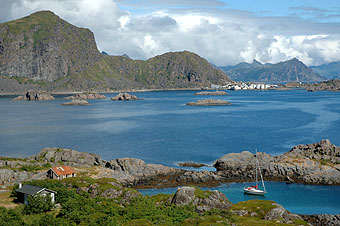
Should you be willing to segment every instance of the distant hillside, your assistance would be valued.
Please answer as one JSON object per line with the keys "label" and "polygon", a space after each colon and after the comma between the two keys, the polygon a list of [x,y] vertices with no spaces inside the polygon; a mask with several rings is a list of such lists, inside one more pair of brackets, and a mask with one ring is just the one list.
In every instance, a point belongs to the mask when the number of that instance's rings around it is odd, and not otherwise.
{"label": "distant hillside", "polygon": [[29,88],[52,90],[63,90],[67,91],[92,89],[105,90],[109,89],[113,90],[129,88],[189,88],[207,86],[214,84],[222,84],[231,79],[223,72],[214,67],[204,59],[193,53],[187,51],[163,54],[145,61],[130,59],[127,55],[119,56],[113,56],[100,53],[97,48],[93,34],[90,30],[76,27],[63,20],[50,11],[40,11],[20,19],[0,24],[0,91],[19,91]]}
{"label": "distant hillside", "polygon": [[252,64],[244,62],[234,66],[224,67],[220,68],[229,75],[232,80],[238,81],[242,81],[249,82],[247,81],[270,82],[296,82],[317,81],[324,80],[324,78],[305,65],[300,61],[295,58],[291,59],[291,60],[274,64],[262,64],[258,61],[254,60]]}
{"label": "distant hillside", "polygon": [[328,79],[334,79],[339,78],[340,80],[340,61],[336,61],[338,62],[333,62],[328,64],[324,64],[319,66],[312,66],[311,68],[318,73]]}

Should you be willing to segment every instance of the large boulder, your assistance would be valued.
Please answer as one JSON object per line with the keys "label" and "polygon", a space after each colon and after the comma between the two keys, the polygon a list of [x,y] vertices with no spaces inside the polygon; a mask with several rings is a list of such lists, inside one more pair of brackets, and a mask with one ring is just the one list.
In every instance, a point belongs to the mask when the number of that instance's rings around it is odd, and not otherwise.
{"label": "large boulder", "polygon": [[271,204],[275,206],[277,206],[276,207],[267,212],[267,213],[264,217],[265,220],[276,220],[276,222],[290,224],[294,222],[296,220],[303,220],[301,216],[291,213],[285,209],[282,205],[275,203]]}
{"label": "large boulder", "polygon": [[193,204],[197,213],[201,214],[212,209],[218,209],[225,210],[229,208],[232,204],[227,198],[224,194],[216,190],[212,191],[203,191],[197,188],[193,187],[189,187],[180,187],[176,192],[171,201],[171,204],[180,205],[180,206],[184,205]]}

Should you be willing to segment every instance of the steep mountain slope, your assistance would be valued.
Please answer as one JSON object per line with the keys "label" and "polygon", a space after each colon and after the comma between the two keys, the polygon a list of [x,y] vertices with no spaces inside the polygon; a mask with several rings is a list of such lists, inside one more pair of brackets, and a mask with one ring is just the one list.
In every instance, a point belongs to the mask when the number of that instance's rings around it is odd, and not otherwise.
{"label": "steep mountain slope", "polygon": [[82,90],[95,88],[100,90],[105,89],[115,90],[129,88],[189,88],[207,86],[214,84],[221,84],[231,80],[219,69],[215,68],[204,59],[193,53],[187,51],[163,54],[152,58],[146,61],[133,60],[125,56],[113,56],[102,54],[98,51],[93,34],[90,30],[76,27],[63,20],[50,11],[40,11],[18,20],[0,24],[0,77],[3,82],[0,86],[0,91],[19,91],[27,87],[34,87],[49,90]]}
{"label": "steep mountain slope", "polygon": [[333,62],[328,64],[324,64],[319,66],[312,66],[311,68],[318,73],[328,79],[332,79],[339,78],[340,80],[340,61],[336,61],[338,62]]}
{"label": "steep mountain slope", "polygon": [[274,64],[264,64],[264,65],[259,62],[254,60],[252,64],[245,63],[241,63],[235,66],[231,67],[222,67],[221,69],[225,71],[233,80],[240,81],[250,81],[273,82],[296,82],[317,81],[324,80],[324,78],[305,65],[300,61],[295,58],[291,59],[291,60]]}
{"label": "steep mountain slope", "polygon": [[77,73],[94,64],[100,57],[93,34],[90,30],[82,28],[78,28],[61,19],[53,13],[49,11],[40,11],[24,18],[9,22],[0,24],[0,74],[4,75],[29,78],[33,80],[43,80],[52,81]]}

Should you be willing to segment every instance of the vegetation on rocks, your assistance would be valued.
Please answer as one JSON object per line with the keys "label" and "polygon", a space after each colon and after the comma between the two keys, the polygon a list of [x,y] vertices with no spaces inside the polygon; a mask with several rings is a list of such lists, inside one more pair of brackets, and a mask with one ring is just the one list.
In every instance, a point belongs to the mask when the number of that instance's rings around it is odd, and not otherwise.
{"label": "vegetation on rocks", "polygon": [[[256,201],[242,202],[235,205],[230,208],[215,208],[207,209],[202,212],[197,212],[197,204],[194,199],[188,203],[179,205],[171,201],[176,195],[166,195],[162,194],[151,196],[142,196],[136,191],[132,191],[138,196],[132,196],[128,193],[133,190],[122,187],[118,182],[113,179],[95,179],[84,177],[80,178],[68,178],[61,181],[53,180],[42,180],[28,182],[32,185],[43,187],[56,191],[56,200],[57,206],[52,207],[40,197],[35,200],[41,199],[38,203],[33,201],[33,203],[27,206],[18,206],[13,209],[7,209],[0,206],[0,222],[4,225],[79,225],[164,225],[172,226],[173,225],[230,225],[234,224],[239,225],[257,225],[252,223],[261,222],[265,225],[288,225],[285,223],[278,224],[274,219],[266,220],[265,217],[272,209],[276,207],[272,201]],[[197,188],[193,188],[198,199],[206,199],[211,196],[215,192],[207,191],[203,191]],[[115,189],[119,191],[119,195],[115,197],[101,195],[106,194],[105,190]],[[302,220],[289,222],[289,225],[303,225],[307,224]],[[94,185],[103,192],[95,195],[91,194]],[[236,212],[239,210],[249,211],[250,214],[243,216],[239,216]],[[128,200],[123,198],[127,196],[131,197]],[[255,211],[257,215],[250,213]]]}

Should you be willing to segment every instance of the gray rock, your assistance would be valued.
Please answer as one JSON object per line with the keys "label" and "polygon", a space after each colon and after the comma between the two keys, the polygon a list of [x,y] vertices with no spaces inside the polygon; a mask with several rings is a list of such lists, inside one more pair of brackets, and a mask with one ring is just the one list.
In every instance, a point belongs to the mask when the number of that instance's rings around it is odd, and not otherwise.
{"label": "gray rock", "polygon": [[339,226],[340,224],[340,214],[334,215],[325,214],[322,214],[318,215],[301,215],[302,218],[309,223],[314,226]]}
{"label": "gray rock", "polygon": [[281,223],[289,223],[287,224],[294,222],[292,221],[297,219],[302,220],[304,220],[299,215],[293,214],[288,211],[279,204],[275,203],[272,204],[277,206],[277,207],[272,209],[265,215],[264,219],[267,220],[275,220],[280,222]]}
{"label": "gray rock", "polygon": [[200,214],[204,214],[203,213],[212,209],[218,209],[225,210],[229,208],[233,205],[232,204],[227,198],[224,194],[216,190],[212,191],[201,191],[197,192],[200,194],[204,193],[204,197],[199,197],[195,195],[196,193],[196,189],[198,189],[193,187],[189,187],[185,186],[187,187],[180,187],[176,192],[171,201],[171,204],[179,205],[181,206],[185,205],[192,204],[195,206],[195,211]]}
{"label": "gray rock", "polygon": [[73,101],[63,103],[62,105],[69,106],[80,106],[89,105],[89,102],[85,100],[80,100],[74,99],[76,100],[71,100]]}
{"label": "gray rock", "polygon": [[35,156],[33,156],[34,160],[48,162],[57,163],[62,162],[67,165],[74,166],[80,166],[78,167],[84,166],[103,165],[105,164],[103,160],[98,155],[90,153],[82,152],[74,151],[76,150],[57,148],[44,148]]}
{"label": "gray rock", "polygon": [[[277,180],[293,182],[317,184],[340,185],[340,180],[339,159],[340,155],[339,148],[332,144],[331,144],[329,140],[322,140],[321,142],[313,144],[303,145],[298,145],[292,148],[289,152],[276,156],[271,156],[265,153],[258,152],[258,156],[264,179],[269,180]],[[255,155],[249,152],[243,152],[241,153],[234,153],[228,154],[215,161],[214,166],[217,170],[217,174],[229,181],[238,181],[255,180]]]}
{"label": "gray rock", "polygon": [[178,189],[173,197],[172,201],[171,199],[171,204],[180,205],[187,205],[192,202],[194,201],[195,197],[195,188],[193,187],[180,187],[182,188],[178,188]]}
{"label": "gray rock", "polygon": [[116,101],[123,101],[138,100],[143,100],[137,97],[137,96],[126,93],[119,93],[119,94],[112,98],[111,99],[111,100]]}
{"label": "gray rock", "polygon": [[23,100],[30,101],[47,100],[54,100],[55,98],[51,95],[48,93],[41,91],[36,91],[30,90],[26,92],[25,95],[21,96],[19,96],[13,99],[14,100]]}
{"label": "gray rock", "polygon": [[75,99],[79,100],[94,99],[105,99],[106,97],[106,96],[96,93],[83,93],[79,94],[76,94],[72,96],[66,97],[63,99],[68,100],[77,100]]}

